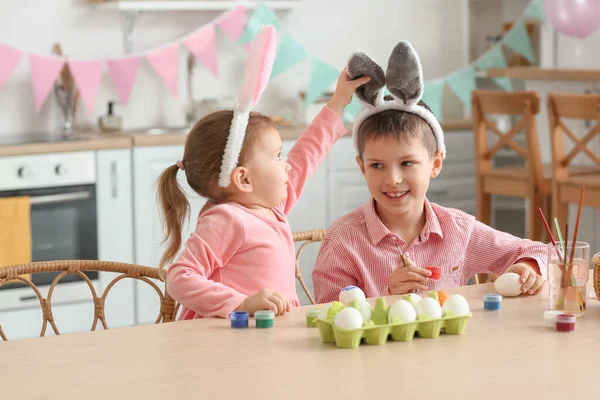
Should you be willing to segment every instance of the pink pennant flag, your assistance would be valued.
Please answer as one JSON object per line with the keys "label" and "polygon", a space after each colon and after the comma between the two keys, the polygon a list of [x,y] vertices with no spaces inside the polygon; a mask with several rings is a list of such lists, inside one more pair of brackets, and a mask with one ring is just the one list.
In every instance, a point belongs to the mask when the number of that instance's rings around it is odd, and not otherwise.
{"label": "pink pennant flag", "polygon": [[178,60],[179,46],[178,42],[173,44],[153,51],[146,54],[146,57],[154,70],[161,78],[167,87],[176,98],[178,97]]}
{"label": "pink pennant flag", "polygon": [[34,94],[36,112],[39,111],[50,91],[65,62],[66,61],[62,58],[51,56],[43,56],[30,53],[29,58],[31,72],[31,76]]}
{"label": "pink pennant flag", "polygon": [[216,77],[218,76],[217,67],[217,52],[215,26],[211,24],[200,29],[185,41],[184,44],[193,55],[205,65],[212,74]]}
{"label": "pink pennant flag", "polygon": [[131,57],[106,61],[108,66],[113,82],[118,93],[122,104],[127,105],[132,91],[134,82],[140,65],[140,57],[136,56]]}
{"label": "pink pennant flag", "polygon": [[224,31],[226,34],[235,40],[239,39],[243,33],[247,22],[246,9],[244,5],[240,5],[235,8],[227,13],[223,15],[217,23],[220,29]]}
{"label": "pink pennant flag", "polygon": [[9,77],[16,66],[23,56],[24,54],[23,52],[17,49],[7,45],[0,43],[0,87],[2,87]]}
{"label": "pink pennant flag", "polygon": [[95,106],[96,98],[101,81],[104,68],[104,61],[68,61],[69,66],[89,115],[92,114]]}

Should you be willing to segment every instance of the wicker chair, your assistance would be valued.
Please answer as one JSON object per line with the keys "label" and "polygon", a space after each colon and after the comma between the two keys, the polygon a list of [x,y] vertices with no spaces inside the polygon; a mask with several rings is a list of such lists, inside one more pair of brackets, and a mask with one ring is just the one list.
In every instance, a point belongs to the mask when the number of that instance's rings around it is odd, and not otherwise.
{"label": "wicker chair", "polygon": [[294,242],[304,242],[300,247],[297,252],[296,257],[296,276],[312,305],[314,305],[315,301],[312,295],[308,289],[302,277],[300,269],[300,258],[301,254],[306,246],[312,243],[322,241],[326,234],[327,230],[323,229],[319,230],[315,230],[296,232],[293,234]]}
{"label": "wicker chair", "polygon": [[[35,293],[42,309],[43,320],[40,337],[45,336],[48,324],[57,336],[61,333],[55,323],[52,311],[52,295],[59,280],[67,274],[75,274],[80,276],[87,284],[91,292],[94,305],[94,319],[90,330],[95,331],[99,321],[104,329],[109,329],[105,318],[104,305],[108,294],[113,286],[122,279],[129,278],[140,280],[151,286],[157,293],[160,299],[160,309],[155,323],[174,321],[180,305],[165,292],[164,294],[159,287],[149,279],[160,280],[158,269],[149,267],[125,263],[90,260],[69,260],[63,261],[35,262],[4,267],[0,268],[0,286],[12,280],[20,281],[30,287]],[[98,295],[90,279],[83,272],[85,271],[111,272],[120,274],[109,283],[101,296]],[[40,291],[25,274],[34,274],[43,272],[55,272],[59,273],[50,286],[47,297],[43,297]],[[8,340],[0,324],[0,336],[4,342]]]}

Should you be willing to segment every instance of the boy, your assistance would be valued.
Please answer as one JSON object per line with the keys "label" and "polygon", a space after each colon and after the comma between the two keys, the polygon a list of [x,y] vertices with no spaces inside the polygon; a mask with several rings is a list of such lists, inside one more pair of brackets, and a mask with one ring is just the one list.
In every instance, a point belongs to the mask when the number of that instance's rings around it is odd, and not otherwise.
{"label": "boy", "polygon": [[[356,159],[365,178],[372,197],[365,205],[342,217],[332,225],[322,244],[313,274],[313,280],[316,302],[321,303],[337,300],[341,288],[354,284],[362,289],[367,297],[372,297],[438,289],[465,285],[470,277],[477,273],[494,272],[497,276],[509,271],[521,275],[522,293],[537,294],[541,289],[546,271],[546,246],[541,243],[518,238],[476,221],[474,217],[458,210],[443,207],[428,201],[425,196],[431,179],[439,176],[446,152],[441,128],[435,116],[420,99],[423,91],[421,68],[417,55],[408,42],[400,42],[393,51],[388,64],[387,77],[382,69],[363,53],[357,53],[349,61],[348,68],[351,78],[367,74],[371,81],[357,90],[356,95],[366,108],[356,119],[353,133],[358,155]],[[439,281],[428,279],[432,272],[422,267],[431,265],[441,268],[441,277]],[[384,84],[391,93],[392,99],[386,102],[383,96]]]}

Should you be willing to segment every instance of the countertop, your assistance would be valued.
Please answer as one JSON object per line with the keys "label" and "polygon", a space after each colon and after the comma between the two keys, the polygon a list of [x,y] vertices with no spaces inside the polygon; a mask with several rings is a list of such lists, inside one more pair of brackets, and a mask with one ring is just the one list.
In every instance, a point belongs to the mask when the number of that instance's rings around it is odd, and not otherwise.
{"label": "countertop", "polygon": [[600,69],[566,68],[553,68],[531,67],[506,67],[508,68],[488,69],[487,75],[490,77],[506,77],[515,79],[534,80],[571,81],[600,81]]}
{"label": "countertop", "polygon": [[[3,144],[0,140],[0,156],[9,156],[68,152],[93,150],[125,149],[139,147],[178,145],[184,145],[188,130],[174,130],[163,133],[157,134],[152,130],[134,130],[125,132],[109,133],[100,133],[89,131],[84,131],[78,135],[78,140],[59,140],[55,141],[39,140],[23,143]],[[297,125],[291,126],[277,125],[282,140],[296,140],[303,132],[307,125]],[[450,120],[440,123],[445,132],[470,130],[472,126],[471,120]],[[351,130],[352,126],[347,124],[347,130]]]}

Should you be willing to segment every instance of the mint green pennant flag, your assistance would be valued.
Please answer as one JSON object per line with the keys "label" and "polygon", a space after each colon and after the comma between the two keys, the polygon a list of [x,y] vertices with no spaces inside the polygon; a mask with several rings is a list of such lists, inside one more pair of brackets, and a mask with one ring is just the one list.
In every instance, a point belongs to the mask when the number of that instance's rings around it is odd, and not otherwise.
{"label": "mint green pennant flag", "polygon": [[502,41],[505,46],[524,56],[528,60],[532,63],[535,63],[535,57],[533,53],[533,49],[528,35],[524,24],[521,20],[515,24],[505,36]]}
{"label": "mint green pennant flag", "polygon": [[437,79],[424,82],[424,89],[423,94],[421,100],[426,103],[438,120],[442,120],[442,101],[444,85],[444,81],[441,79]]}
{"label": "mint green pennant flag", "polygon": [[354,96],[350,104],[345,108],[343,116],[345,121],[350,122],[350,123],[354,121],[357,115],[361,112],[363,108],[362,106]]}
{"label": "mint green pennant flag", "polygon": [[493,80],[496,84],[502,88],[507,91],[511,91],[513,90],[512,81],[510,78],[504,77],[499,77],[497,78],[493,78]]}
{"label": "mint green pennant flag", "polygon": [[278,32],[280,29],[280,24],[278,18],[271,8],[261,2],[257,7],[248,21],[245,29],[242,35],[238,40],[239,45],[251,42],[263,25],[273,25]]}
{"label": "mint green pennant flag", "polygon": [[532,0],[528,5],[524,13],[525,16],[530,19],[542,21],[545,21],[546,19],[543,2],[543,0]]}
{"label": "mint green pennant flag", "polygon": [[274,77],[307,59],[308,55],[307,51],[301,44],[288,34],[286,33],[278,48],[272,71],[271,77]]}
{"label": "mint green pennant flag", "polygon": [[485,71],[490,68],[505,68],[507,65],[503,51],[502,46],[495,46],[487,51],[477,60],[476,59],[475,65],[478,70]]}
{"label": "mint green pennant flag", "polygon": [[340,71],[321,61],[313,58],[312,63],[310,77],[308,87],[306,92],[305,105],[309,105],[313,103],[327,91],[337,79]]}
{"label": "mint green pennant flag", "polygon": [[446,78],[446,82],[454,92],[465,105],[470,106],[471,104],[471,92],[476,88],[475,81],[475,76],[474,71],[472,67],[467,67],[462,69],[457,72],[450,75]]}

